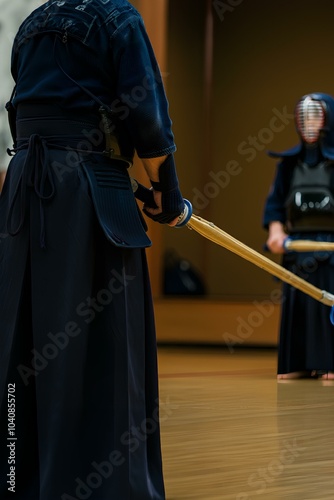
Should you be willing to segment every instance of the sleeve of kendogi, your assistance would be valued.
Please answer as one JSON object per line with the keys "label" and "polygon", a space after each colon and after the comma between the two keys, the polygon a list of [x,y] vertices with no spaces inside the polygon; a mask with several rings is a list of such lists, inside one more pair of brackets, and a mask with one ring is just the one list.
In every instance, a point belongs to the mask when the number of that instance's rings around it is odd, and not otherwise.
{"label": "sleeve of kendogi", "polygon": [[132,15],[115,33],[112,38],[112,51],[113,63],[117,77],[116,92],[119,102],[119,118],[125,123],[139,157],[144,158],[152,158],[170,154],[176,150],[168,109],[168,103],[160,70],[151,44],[145,29],[144,23],[139,15]]}

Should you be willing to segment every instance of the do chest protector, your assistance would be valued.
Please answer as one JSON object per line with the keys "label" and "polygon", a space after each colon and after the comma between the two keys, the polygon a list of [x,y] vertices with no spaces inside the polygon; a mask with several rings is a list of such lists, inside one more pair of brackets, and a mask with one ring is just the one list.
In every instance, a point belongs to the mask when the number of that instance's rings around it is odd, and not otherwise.
{"label": "do chest protector", "polygon": [[292,232],[319,231],[334,231],[334,196],[331,187],[332,184],[331,179],[334,174],[334,162],[329,161],[325,161],[312,167],[305,163],[299,162],[294,168],[292,178],[290,191],[287,197],[286,204],[288,219],[288,229]]}

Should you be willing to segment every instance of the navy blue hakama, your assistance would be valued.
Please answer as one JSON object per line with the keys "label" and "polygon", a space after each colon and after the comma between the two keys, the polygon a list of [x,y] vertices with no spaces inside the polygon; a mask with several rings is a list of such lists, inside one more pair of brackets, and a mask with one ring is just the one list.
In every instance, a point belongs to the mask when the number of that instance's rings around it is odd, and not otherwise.
{"label": "navy blue hakama", "polygon": [[[17,153],[11,162],[3,192],[0,198],[0,316],[1,320],[0,355],[1,444],[0,449],[0,497],[24,500],[68,500],[88,498],[92,500],[164,500],[160,439],[156,341],[150,286],[144,248],[118,248],[108,241],[98,222],[86,174],[80,163],[61,172],[55,169],[64,164],[65,151],[49,149],[52,174],[52,186],[44,179],[44,198],[33,183],[18,189],[24,163],[28,153],[26,149]],[[15,388],[15,435],[9,435],[8,416],[8,392]],[[8,443],[12,443],[15,471],[15,496],[9,490],[10,468]],[[10,220],[14,231],[20,222],[22,226],[15,236],[8,234],[6,223],[10,205],[14,207]]]}

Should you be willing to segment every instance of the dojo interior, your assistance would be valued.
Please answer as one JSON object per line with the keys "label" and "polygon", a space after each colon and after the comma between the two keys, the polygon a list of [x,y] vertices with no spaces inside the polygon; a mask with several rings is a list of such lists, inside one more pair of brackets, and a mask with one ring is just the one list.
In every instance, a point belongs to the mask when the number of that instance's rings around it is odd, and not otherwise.
{"label": "dojo interior", "polygon": [[[187,498],[244,500],[250,498],[315,500],[332,498],[334,483],[329,471],[334,464],[328,444],[332,433],[330,422],[333,405],[333,382],[305,381],[276,382],[276,365],[281,283],[267,272],[186,228],[174,229],[148,223],[153,245],[148,251],[156,313],[161,396],[176,406],[162,426],[162,437],[167,496],[171,500]],[[175,156],[183,196],[192,202],[196,214],[210,221],[249,247],[278,263],[280,259],[264,250],[266,234],[262,227],[262,210],[274,175],[276,162],[267,155],[267,151],[283,151],[298,142],[293,116],[295,103],[302,95],[312,92],[334,93],[334,76],[331,37],[334,4],[328,0],[306,0],[302,2],[254,0],[132,0],[133,4],[142,14],[163,74],[177,148]],[[187,262],[199,275],[205,286],[205,293],[199,296],[166,294],[164,287],[167,257],[171,253]],[[137,179],[141,176],[139,162],[134,168]]]}
{"label": "dojo interior", "polygon": [[[146,220],[152,245],[147,251],[154,301],[158,348],[161,438],[166,495],[166,500],[330,500],[334,499],[333,444],[334,380],[277,380],[276,371],[282,283],[266,271],[187,228],[171,228]],[[265,251],[266,233],[262,226],[263,207],[274,176],[276,161],[268,156],[267,151],[281,151],[298,143],[293,114],[296,102],[302,95],[316,91],[334,95],[334,79],[332,37],[334,1],[328,0],[129,0],[142,15],[163,76],[177,148],[175,157],[182,194],[192,203],[194,213],[214,224],[251,249],[279,264],[281,258]],[[129,174],[148,185],[140,161],[137,157]],[[143,89],[137,89],[131,99],[143,99]]]}
{"label": "dojo interior", "polygon": [[[298,143],[293,114],[296,102],[302,95],[312,92],[333,93],[332,51],[329,39],[331,14],[334,8],[330,1],[306,0],[301,7],[298,2],[254,0],[250,2],[237,0],[223,2],[216,0],[163,0],[153,2],[138,0],[131,2],[142,14],[156,53],[166,86],[177,149],[175,156],[182,193],[193,205],[194,213],[213,223],[244,244],[280,264],[280,259],[264,250],[267,234],[262,227],[263,206],[275,174],[276,160],[269,157],[267,151],[282,151]],[[280,284],[273,276],[237,255],[184,228],[177,230],[149,223],[153,245],[148,251],[158,322],[158,336],[161,341],[199,342],[223,345],[221,335],[225,325],[235,331],[235,314],[247,318],[255,304],[270,302],[268,317],[262,319],[247,340],[247,345],[277,346],[278,299]],[[166,254],[171,252],[187,261],[205,283],[206,294],[193,301],[187,295],[179,297],[164,294],[164,271],[166,267]],[[140,167],[134,166],[135,174],[140,179]],[[200,320],[205,316],[206,329]]]}

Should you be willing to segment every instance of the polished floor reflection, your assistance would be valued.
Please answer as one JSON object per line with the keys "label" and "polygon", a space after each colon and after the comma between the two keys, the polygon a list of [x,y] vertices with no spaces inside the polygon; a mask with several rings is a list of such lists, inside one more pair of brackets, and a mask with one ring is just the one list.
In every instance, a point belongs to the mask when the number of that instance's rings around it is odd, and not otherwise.
{"label": "polished floor reflection", "polygon": [[159,347],[159,355],[162,440],[167,500],[195,499],[202,500],[248,500],[255,499],[278,500],[334,500],[334,381],[308,380],[276,381],[276,351],[262,351],[246,350],[230,352],[222,349]]}

